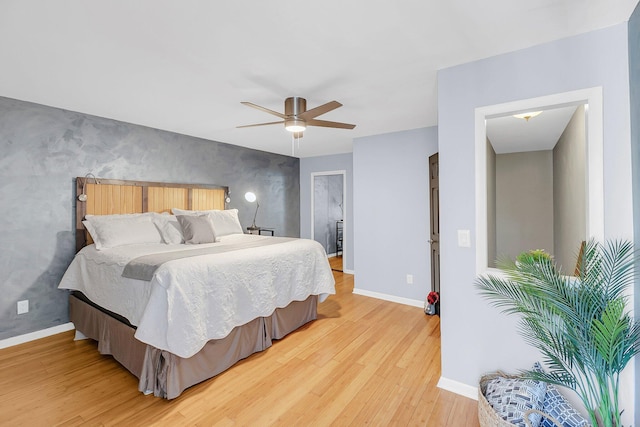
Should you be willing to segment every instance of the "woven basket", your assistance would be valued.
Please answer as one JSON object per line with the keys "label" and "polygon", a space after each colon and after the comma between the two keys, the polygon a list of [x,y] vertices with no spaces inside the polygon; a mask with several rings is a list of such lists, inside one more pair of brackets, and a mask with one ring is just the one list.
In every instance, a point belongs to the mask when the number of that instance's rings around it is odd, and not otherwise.
{"label": "woven basket", "polygon": [[[488,382],[498,377],[507,378],[520,378],[516,375],[509,375],[499,371],[498,372],[482,376],[479,383],[478,394],[478,418],[481,427],[517,427],[517,425],[511,423],[501,418],[495,411],[486,399],[485,395]],[[529,415],[533,413],[537,413],[550,420],[558,427],[563,427],[561,423],[553,417],[536,409],[532,409],[525,412],[524,420],[527,426],[528,427],[532,427],[529,420]]]}

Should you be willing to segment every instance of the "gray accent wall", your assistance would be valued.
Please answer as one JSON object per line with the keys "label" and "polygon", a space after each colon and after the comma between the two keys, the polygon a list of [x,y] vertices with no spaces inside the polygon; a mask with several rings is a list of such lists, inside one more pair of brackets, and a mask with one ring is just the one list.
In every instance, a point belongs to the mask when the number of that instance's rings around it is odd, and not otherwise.
{"label": "gray accent wall", "polygon": [[[353,156],[354,184],[354,205],[355,281],[355,288],[362,291],[412,300],[422,302],[431,288],[430,235],[430,206],[429,157],[438,151],[438,128],[430,127],[355,139]],[[413,274],[413,284],[407,284],[406,274]],[[451,297],[448,290],[442,289],[442,299]],[[449,214],[446,210],[440,209],[440,219]],[[418,308],[416,314],[421,315]]]}
{"label": "gray accent wall", "polygon": [[587,214],[586,191],[586,135],[585,108],[582,104],[576,110],[553,150],[553,190],[554,244],[553,253],[555,262],[562,267],[565,274],[574,274],[577,260],[576,256],[581,243],[586,240],[587,228],[586,224]]}
{"label": "gray accent wall", "polygon": [[353,233],[354,215],[353,196],[354,192],[353,183],[353,153],[342,154],[304,158],[300,159],[300,235],[304,238],[314,238],[311,235],[311,197],[312,191],[311,174],[316,173],[336,171],[340,171],[344,170],[346,174],[346,193],[344,210],[345,214],[345,232],[344,239],[343,268],[346,273],[354,273],[354,238]]}
{"label": "gray accent wall", "polygon": [[[245,201],[243,196],[246,191],[256,192],[260,205],[256,224],[275,228],[276,235],[298,237],[300,228],[300,182],[299,159],[240,147],[21,101],[0,97],[0,207],[4,219],[0,223],[1,246],[0,267],[0,340],[58,325],[68,322],[67,292],[58,290],[57,285],[75,253],[74,225],[75,221],[74,177],[92,173],[97,177],[117,179],[226,185],[230,187],[231,197],[229,208],[238,208],[241,222],[244,227],[251,224],[255,205]],[[17,316],[16,301],[29,299],[30,312]]]}
{"label": "gray accent wall", "polygon": [[553,188],[553,159],[551,150],[544,151],[521,152],[496,155],[495,179],[496,185],[496,219],[496,250],[497,258],[508,257],[514,260],[521,252],[532,249],[544,249],[552,254],[554,245]]}
{"label": "gray accent wall", "polygon": [[[502,314],[479,295],[474,286],[477,271],[475,243],[476,230],[475,203],[475,108],[588,88],[602,87],[603,107],[604,231],[607,238],[632,238],[633,228],[629,93],[629,55],[627,22],[611,27],[438,71],[438,124],[440,167],[441,239],[441,283],[443,296],[441,304],[442,376],[452,383],[475,387],[481,374],[499,369],[510,371],[529,368],[540,356],[536,350],[527,345],[517,332],[517,322],[514,317]],[[627,408],[625,424],[632,424],[632,419],[626,419],[633,410],[633,379],[628,371],[622,378],[622,407]],[[457,246],[457,232],[460,228],[471,230],[472,244],[470,248]],[[473,357],[469,357],[469,350],[473,348]],[[634,109],[636,120],[639,112]]]}
{"label": "gray accent wall", "polygon": [[[634,234],[634,244],[636,249],[640,248],[640,4],[635,9],[628,23],[628,41],[630,85],[631,148],[632,152],[633,178],[633,212]],[[632,425],[640,425],[640,357],[635,357],[636,382],[635,397],[635,421]],[[640,277],[637,277],[635,287],[634,310],[637,318],[640,311]],[[640,264],[635,267],[640,269]]]}

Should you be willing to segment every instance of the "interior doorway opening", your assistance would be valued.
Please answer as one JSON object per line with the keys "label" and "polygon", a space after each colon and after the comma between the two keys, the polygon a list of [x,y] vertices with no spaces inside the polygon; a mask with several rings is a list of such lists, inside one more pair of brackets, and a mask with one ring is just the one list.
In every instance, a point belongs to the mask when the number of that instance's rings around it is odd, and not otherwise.
{"label": "interior doorway opening", "polygon": [[311,236],[324,247],[329,258],[332,269],[343,272],[345,253],[344,249],[346,222],[346,171],[328,171],[312,173],[311,186]]}

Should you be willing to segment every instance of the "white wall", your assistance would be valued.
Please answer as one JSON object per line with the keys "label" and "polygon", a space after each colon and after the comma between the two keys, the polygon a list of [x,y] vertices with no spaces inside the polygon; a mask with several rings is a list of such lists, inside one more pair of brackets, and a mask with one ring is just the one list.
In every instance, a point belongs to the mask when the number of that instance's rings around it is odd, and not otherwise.
{"label": "white wall", "polygon": [[346,215],[345,220],[344,250],[343,257],[343,268],[346,273],[354,273],[354,249],[353,225],[354,221],[353,214],[353,153],[303,158],[300,159],[300,237],[312,239],[311,232],[311,173],[343,170],[346,171],[346,193],[344,211]]}
{"label": "white wall", "polygon": [[[437,151],[437,127],[426,128],[355,139],[353,155],[354,179],[354,248],[356,276],[355,281],[356,292],[373,295],[403,298],[421,304],[430,290],[429,219],[429,170],[428,157]],[[410,285],[406,283],[406,274],[414,275],[414,283]]]}
{"label": "white wall", "polygon": [[[463,386],[475,386],[482,373],[498,369],[511,370],[529,367],[538,357],[537,351],[525,344],[516,331],[516,319],[500,313],[479,296],[474,287],[476,272],[475,243],[469,248],[457,247],[457,229],[469,229],[474,240],[476,232],[475,202],[475,108],[599,86],[603,87],[604,187],[604,228],[606,237],[632,238],[632,231],[629,94],[627,23],[574,37],[442,70],[438,74],[438,104],[439,126],[441,229],[441,287],[450,297],[443,298],[441,307],[442,365],[442,378]],[[633,413],[633,368],[625,376],[621,403]]]}
{"label": "white wall", "polygon": [[[636,8],[629,21],[629,32],[628,36],[629,44],[630,93],[631,117],[631,142],[632,148],[634,211],[634,241],[636,249],[640,247],[640,4]],[[636,375],[636,393],[635,400],[636,406],[635,421],[634,425],[640,425],[640,357],[636,357],[635,363]],[[640,277],[637,277],[635,287],[635,295],[640,295]],[[635,298],[635,313],[640,313],[640,298]]]}

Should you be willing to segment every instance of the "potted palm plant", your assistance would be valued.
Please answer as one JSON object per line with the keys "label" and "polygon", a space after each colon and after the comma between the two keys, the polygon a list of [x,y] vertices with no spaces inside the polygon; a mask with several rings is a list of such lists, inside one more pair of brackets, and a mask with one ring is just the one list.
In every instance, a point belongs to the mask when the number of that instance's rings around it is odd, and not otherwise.
{"label": "potted palm plant", "polygon": [[497,264],[504,274],[480,276],[475,283],[482,295],[507,314],[520,315],[520,333],[528,343],[541,351],[544,363],[548,366],[547,372],[525,371],[526,377],[566,387],[576,392],[585,407],[594,426],[621,426],[621,409],[619,405],[619,376],[627,364],[640,350],[640,323],[634,321],[627,308],[627,290],[636,277],[634,271],[635,254],[631,243],[619,241],[600,243],[590,240],[580,251],[575,276],[566,276],[558,269],[550,255],[540,250],[522,253],[515,261],[502,260]]}

